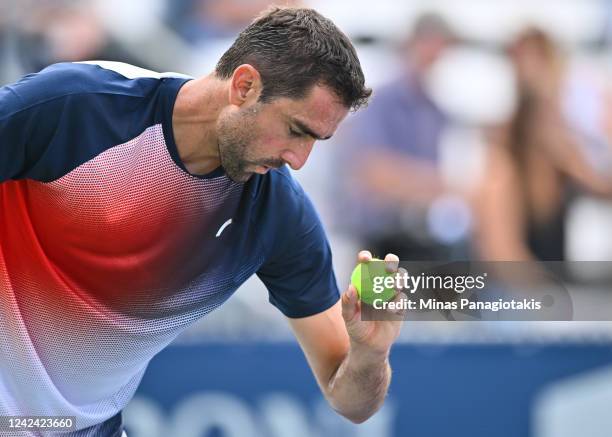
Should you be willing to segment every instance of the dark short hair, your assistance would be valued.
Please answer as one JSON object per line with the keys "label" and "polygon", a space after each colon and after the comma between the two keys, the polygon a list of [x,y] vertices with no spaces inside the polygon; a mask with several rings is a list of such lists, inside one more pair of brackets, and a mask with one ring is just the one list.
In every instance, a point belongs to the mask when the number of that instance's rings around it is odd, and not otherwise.
{"label": "dark short hair", "polygon": [[347,108],[355,110],[366,104],[372,91],[365,86],[365,79],[355,50],[348,37],[336,27],[333,22],[312,9],[298,8],[272,7],[266,11],[241,32],[233,44],[223,55],[216,66],[215,74],[222,79],[229,79],[237,67],[243,64],[250,64],[258,70],[262,78],[263,88],[260,101],[267,102],[277,97],[304,98],[313,86],[319,84],[331,88]]}

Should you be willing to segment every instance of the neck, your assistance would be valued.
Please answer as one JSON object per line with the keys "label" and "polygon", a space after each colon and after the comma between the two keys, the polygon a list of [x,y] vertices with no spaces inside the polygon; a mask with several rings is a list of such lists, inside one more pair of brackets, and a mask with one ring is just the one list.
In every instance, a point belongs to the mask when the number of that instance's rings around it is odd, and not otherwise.
{"label": "neck", "polygon": [[179,156],[188,171],[193,174],[205,174],[217,168],[220,164],[216,130],[216,122],[223,107],[224,98],[227,94],[224,83],[211,75],[187,82],[180,90],[174,106],[172,121],[174,136]]}

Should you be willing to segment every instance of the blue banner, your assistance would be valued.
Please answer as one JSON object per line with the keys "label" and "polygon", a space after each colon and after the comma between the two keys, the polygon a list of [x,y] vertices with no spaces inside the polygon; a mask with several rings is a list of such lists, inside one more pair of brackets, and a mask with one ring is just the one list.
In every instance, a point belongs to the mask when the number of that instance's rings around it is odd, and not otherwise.
{"label": "blue banner", "polygon": [[421,436],[428,437],[467,436],[472,437],[511,437],[531,435],[530,416],[534,401],[543,388],[564,378],[612,364],[612,345],[554,345],[542,346],[516,345],[422,346],[399,344],[394,348],[391,360],[394,371],[388,399],[381,411],[364,424],[356,426],[334,413],[323,399],[299,346],[287,343],[263,343],[259,344],[214,344],[169,347],[152,361],[135,398],[123,413],[129,437],[367,437]]}

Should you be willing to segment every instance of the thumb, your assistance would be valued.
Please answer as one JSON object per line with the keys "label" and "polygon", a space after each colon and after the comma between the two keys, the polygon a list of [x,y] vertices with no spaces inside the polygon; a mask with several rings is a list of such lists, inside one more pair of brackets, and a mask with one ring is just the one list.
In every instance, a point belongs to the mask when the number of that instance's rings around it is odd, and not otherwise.
{"label": "thumb", "polygon": [[350,323],[356,318],[360,311],[359,301],[358,297],[357,292],[353,284],[350,284],[346,292],[342,296],[342,314],[344,319],[346,323]]}

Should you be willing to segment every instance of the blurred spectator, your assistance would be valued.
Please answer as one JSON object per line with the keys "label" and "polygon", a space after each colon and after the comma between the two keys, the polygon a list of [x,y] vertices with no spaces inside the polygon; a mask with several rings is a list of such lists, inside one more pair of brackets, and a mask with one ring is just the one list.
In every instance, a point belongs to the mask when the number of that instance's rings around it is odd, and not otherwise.
{"label": "blurred spectator", "polygon": [[135,58],[124,51],[118,42],[114,41],[106,31],[92,6],[86,2],[80,2],[59,1],[57,2],[43,2],[31,10],[23,12],[25,23],[18,31],[17,41],[21,62],[27,72],[37,71],[53,63],[65,61],[105,60],[125,62],[143,67],[147,67],[141,59]]}
{"label": "blurred spectator", "polygon": [[441,136],[449,121],[429,96],[426,89],[427,75],[433,65],[454,40],[451,30],[439,15],[427,14],[419,18],[402,52],[403,70],[395,80],[375,90],[370,106],[350,120],[341,135],[342,143],[340,150],[342,162],[337,168],[347,173],[343,175],[342,198],[347,198],[346,211],[341,214],[343,224],[352,223],[352,234],[359,238],[363,245],[379,256],[392,251],[404,260],[431,260],[446,259],[450,256],[448,247],[437,240],[428,229],[428,214],[434,201],[448,192],[438,168],[439,152],[438,148]]}
{"label": "blurred spectator", "polygon": [[[267,0],[168,0],[167,19],[169,25],[188,42],[197,43],[209,38],[226,38],[234,36],[268,6],[273,3]],[[281,3],[288,6],[297,6],[299,1],[287,0]]]}
{"label": "blurred spectator", "polygon": [[558,49],[548,35],[538,29],[528,29],[510,45],[509,54],[517,77],[518,95],[517,109],[508,124],[492,135],[486,171],[477,198],[478,225],[476,235],[476,244],[482,258],[489,260],[563,260],[565,256],[565,222],[571,186],[579,187],[593,194],[609,196],[612,192],[612,182],[599,174],[588,164],[582,149],[580,132],[573,129],[563,110],[563,94],[568,71]]}
{"label": "blurred spectator", "polygon": [[605,23],[604,28],[602,34],[602,39],[601,41],[603,46],[607,46],[608,50],[612,49],[612,3],[608,0],[602,0],[602,3],[606,18],[605,19]]}

